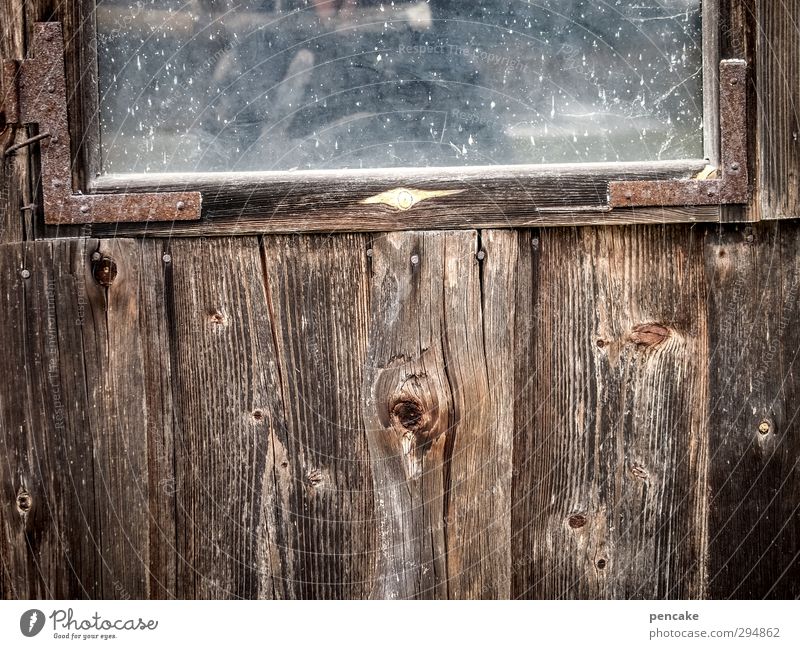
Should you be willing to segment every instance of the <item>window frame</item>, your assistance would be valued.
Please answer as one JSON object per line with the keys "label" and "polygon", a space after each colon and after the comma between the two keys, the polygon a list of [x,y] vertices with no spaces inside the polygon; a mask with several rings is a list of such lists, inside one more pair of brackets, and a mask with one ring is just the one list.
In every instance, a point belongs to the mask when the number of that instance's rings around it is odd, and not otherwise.
{"label": "window frame", "polygon": [[[730,13],[729,2],[702,1],[704,159],[625,163],[580,163],[576,164],[485,166],[270,172],[172,173],[100,175],[100,141],[97,42],[95,0],[67,0],[62,11],[67,60],[68,104],[73,160],[74,187],[88,194],[200,190],[204,198],[200,221],[93,224],[92,231],[101,236],[134,234],[173,235],[254,234],[282,232],[388,231],[392,230],[554,226],[590,224],[694,222],[747,219],[747,209],[723,205],[613,208],[608,207],[608,183],[615,180],[690,179],[709,165],[718,166],[720,155],[718,65],[723,58],[744,56],[744,52],[721,46],[723,38],[730,43],[744,43],[744,24],[732,29],[729,20],[721,20],[721,8]],[[454,194],[418,202],[408,211],[377,203],[366,204],[363,200],[399,188],[450,191]]]}

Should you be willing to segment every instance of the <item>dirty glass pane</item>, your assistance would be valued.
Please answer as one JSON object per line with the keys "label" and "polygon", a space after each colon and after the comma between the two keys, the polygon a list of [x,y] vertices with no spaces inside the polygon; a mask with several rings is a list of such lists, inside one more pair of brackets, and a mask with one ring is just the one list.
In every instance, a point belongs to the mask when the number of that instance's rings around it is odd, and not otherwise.
{"label": "dirty glass pane", "polygon": [[97,5],[103,171],[107,173],[184,171],[297,170],[652,160],[702,158],[702,76],[700,0],[557,0],[517,1],[415,0],[390,2],[383,0],[190,0],[108,0]]}

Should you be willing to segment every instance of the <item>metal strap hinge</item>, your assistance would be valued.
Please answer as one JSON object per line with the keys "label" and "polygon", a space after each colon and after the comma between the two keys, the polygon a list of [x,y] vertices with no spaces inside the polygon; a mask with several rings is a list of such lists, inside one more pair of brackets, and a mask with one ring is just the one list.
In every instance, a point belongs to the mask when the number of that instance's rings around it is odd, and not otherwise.
{"label": "metal strap hinge", "polygon": [[41,172],[45,222],[49,224],[67,224],[193,220],[201,218],[201,194],[197,192],[132,193],[124,194],[85,194],[73,192],[71,168],[72,155],[68,125],[63,33],[60,23],[50,22],[35,24],[31,57],[20,61],[3,61],[0,71],[5,92],[3,111],[8,124],[38,124],[41,153]]}
{"label": "metal strap hinge", "polygon": [[654,206],[683,206],[748,203],[749,187],[747,157],[746,72],[747,64],[742,59],[722,60],[720,67],[720,102],[719,115],[720,137],[720,168],[716,170],[717,177],[713,179],[686,179],[647,181],[613,181],[609,183],[609,204],[611,208]]}

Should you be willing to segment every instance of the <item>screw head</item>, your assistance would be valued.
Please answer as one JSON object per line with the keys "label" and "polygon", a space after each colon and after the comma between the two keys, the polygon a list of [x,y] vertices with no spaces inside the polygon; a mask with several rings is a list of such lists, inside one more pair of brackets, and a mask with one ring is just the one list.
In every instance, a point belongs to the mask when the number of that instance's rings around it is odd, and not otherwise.
{"label": "screw head", "polygon": [[397,203],[399,208],[405,210],[410,208],[414,203],[414,196],[408,191],[403,190],[397,196]]}
{"label": "screw head", "polygon": [[93,261],[99,261],[101,258],[101,254],[98,252],[94,252],[93,254],[92,252],[91,259]]}
{"label": "screw head", "polygon": [[90,207],[86,204],[82,205],[81,204],[80,211],[82,213],[87,213],[90,211]]}
{"label": "screw head", "polygon": [[20,275],[23,279],[27,279],[31,277],[31,272],[27,269],[23,269],[20,271]]}
{"label": "screw head", "polygon": [[162,261],[167,264],[171,262],[172,259],[170,254],[168,253],[164,253],[162,257]]}
{"label": "screw head", "polygon": [[770,432],[771,428],[770,422],[766,420],[763,420],[759,425],[759,431],[762,435],[766,435]]}
{"label": "screw head", "polygon": [[185,207],[185,202],[183,201],[178,201],[176,205],[176,209],[179,210],[183,210]]}
{"label": "screw head", "polygon": [[739,171],[740,167],[741,166],[737,163],[733,163],[730,168],[734,171]]}

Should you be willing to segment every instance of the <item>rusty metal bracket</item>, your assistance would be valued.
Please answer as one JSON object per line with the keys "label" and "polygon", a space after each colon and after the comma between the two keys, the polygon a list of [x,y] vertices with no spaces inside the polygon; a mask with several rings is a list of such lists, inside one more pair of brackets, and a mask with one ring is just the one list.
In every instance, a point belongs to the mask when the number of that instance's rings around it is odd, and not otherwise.
{"label": "rusty metal bracket", "polygon": [[654,206],[683,206],[748,203],[749,187],[747,157],[746,72],[747,64],[742,59],[722,60],[720,67],[720,168],[716,170],[717,179],[687,179],[648,181],[613,181],[609,183],[609,204],[611,208]]}
{"label": "rusty metal bracket", "polygon": [[41,139],[41,172],[45,222],[49,224],[66,224],[195,220],[201,217],[201,194],[197,192],[132,193],[124,194],[85,194],[73,192],[71,168],[72,155],[68,126],[63,32],[60,23],[50,22],[35,24],[31,58],[20,61],[3,61],[0,70],[5,91],[3,111],[8,124],[38,124],[40,132],[49,133],[49,137]]}

